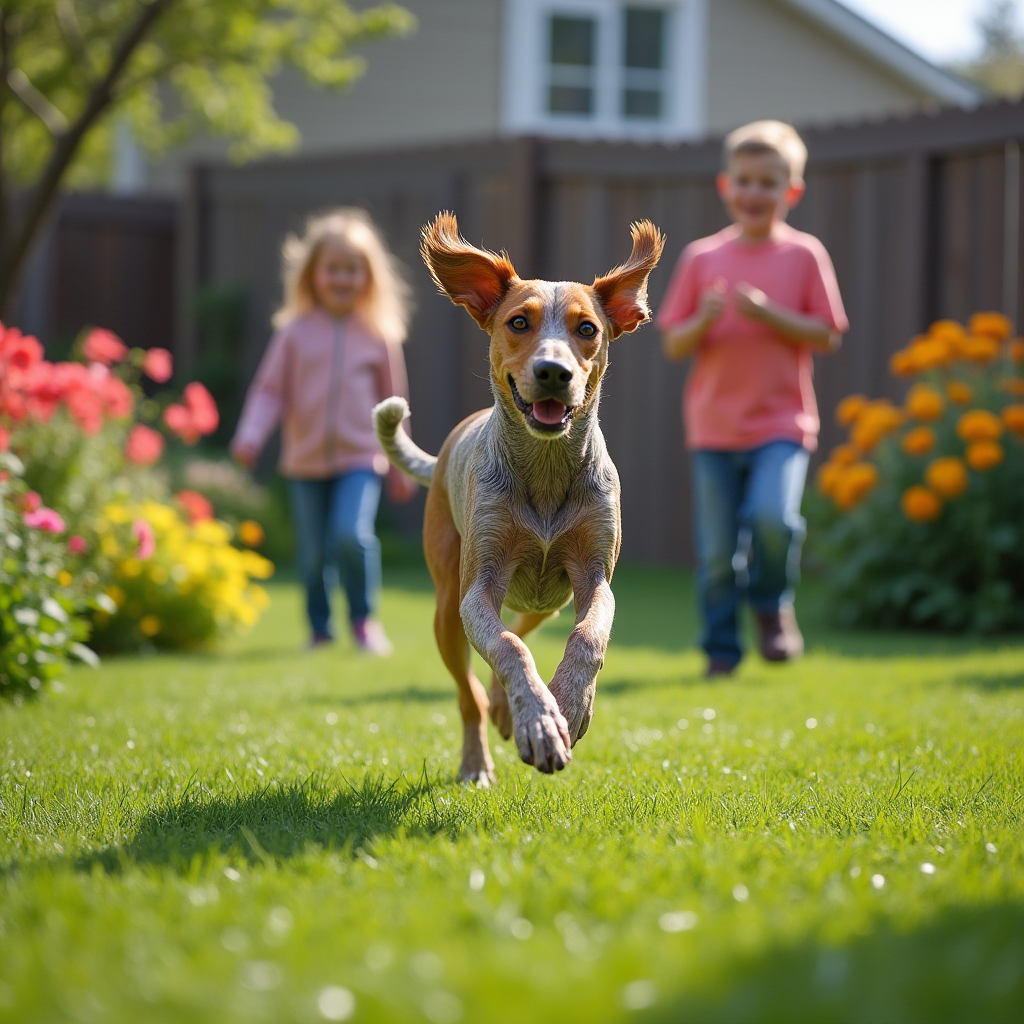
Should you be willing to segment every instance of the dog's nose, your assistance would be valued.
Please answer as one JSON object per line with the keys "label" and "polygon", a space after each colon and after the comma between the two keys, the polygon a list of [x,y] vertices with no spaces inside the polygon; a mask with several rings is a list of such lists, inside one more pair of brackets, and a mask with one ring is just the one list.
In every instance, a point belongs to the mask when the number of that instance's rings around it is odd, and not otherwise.
{"label": "dog's nose", "polygon": [[561,387],[568,384],[572,380],[573,372],[571,367],[565,363],[554,360],[542,360],[534,364],[533,371],[536,380],[547,387],[552,389]]}

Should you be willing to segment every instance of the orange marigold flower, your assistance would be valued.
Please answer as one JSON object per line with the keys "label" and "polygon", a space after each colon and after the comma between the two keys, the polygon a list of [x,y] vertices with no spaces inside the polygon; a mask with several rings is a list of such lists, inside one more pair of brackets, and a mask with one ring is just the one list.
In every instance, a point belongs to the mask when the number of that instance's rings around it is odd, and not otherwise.
{"label": "orange marigold flower", "polygon": [[912,376],[918,371],[917,362],[911,349],[902,349],[894,353],[891,357],[889,363],[890,371],[897,376]]}
{"label": "orange marigold flower", "polygon": [[902,446],[904,452],[913,455],[925,455],[935,447],[936,438],[932,428],[922,426],[910,430],[903,439]]}
{"label": "orange marigold flower", "polygon": [[919,383],[914,385],[910,390],[905,401],[905,406],[908,412],[916,418],[927,422],[939,419],[943,414],[945,407],[945,402],[940,393],[928,385]]}
{"label": "orange marigold flower", "polygon": [[872,402],[862,411],[851,431],[851,439],[855,447],[862,452],[870,452],[882,438],[903,424],[904,414],[885,399]]}
{"label": "orange marigold flower", "polygon": [[1004,450],[998,442],[992,441],[978,441],[968,445],[965,455],[968,464],[976,471],[983,472],[1002,462],[1004,457]]}
{"label": "orange marigold flower", "polygon": [[849,426],[855,422],[861,413],[869,405],[868,400],[865,396],[857,394],[848,396],[841,400],[836,409],[835,418],[840,425]]}
{"label": "orange marigold flower", "polygon": [[946,365],[955,357],[957,351],[950,342],[943,338],[928,337],[923,340],[912,344],[909,350],[910,355],[918,372]]}
{"label": "orange marigold flower", "polygon": [[960,458],[952,456],[935,459],[929,464],[925,472],[925,479],[930,488],[945,498],[954,498],[964,493],[967,488],[969,481],[965,465]]}
{"label": "orange marigold flower", "polygon": [[1024,338],[1019,337],[1010,340],[1007,345],[1007,351],[1012,361],[1017,364],[1024,363]]}
{"label": "orange marigold flower", "polygon": [[238,527],[239,538],[244,545],[254,548],[260,546],[263,542],[265,538],[265,532],[260,524],[253,520],[245,520]]}
{"label": "orange marigold flower", "polygon": [[963,325],[956,321],[949,319],[944,319],[933,322],[928,330],[928,336],[935,338],[940,338],[946,341],[956,348],[965,340],[967,333]]}
{"label": "orange marigold flower", "polygon": [[974,394],[973,389],[968,385],[960,381],[952,380],[947,383],[946,388],[947,396],[952,403],[963,405],[967,405],[973,400]]}
{"label": "orange marigold flower", "polygon": [[1013,404],[1005,407],[1002,411],[1001,418],[1004,425],[1014,433],[1024,437],[1024,404]]}
{"label": "orange marigold flower", "polygon": [[1006,316],[998,312],[981,312],[975,314],[969,319],[968,332],[973,335],[985,335],[1000,341],[1008,337],[1012,331],[1012,323]]}
{"label": "orange marigold flower", "polygon": [[963,346],[963,355],[968,359],[975,362],[989,362],[999,354],[999,341],[991,336],[983,334],[971,334],[966,340]]}
{"label": "orange marigold flower", "polygon": [[957,431],[959,435],[965,442],[994,441],[1000,437],[1003,431],[1003,427],[998,417],[988,410],[976,409],[963,414],[959,419],[957,425]]}
{"label": "orange marigold flower", "polygon": [[865,462],[857,462],[843,469],[834,486],[833,499],[839,508],[845,510],[851,508],[864,498],[876,485],[879,474],[878,468],[873,464]]}
{"label": "orange marigold flower", "polygon": [[907,489],[901,497],[901,507],[905,516],[913,522],[925,522],[934,520],[940,514],[942,507],[941,499],[932,491],[922,485],[914,485]]}
{"label": "orange marigold flower", "polygon": [[859,459],[859,453],[853,445],[847,444],[842,444],[833,449],[829,457],[830,461],[842,466],[846,466],[851,464]]}
{"label": "orange marigold flower", "polygon": [[1003,390],[1012,395],[1017,397],[1024,396],[1024,380],[1016,378],[1004,378],[998,382],[998,386]]}

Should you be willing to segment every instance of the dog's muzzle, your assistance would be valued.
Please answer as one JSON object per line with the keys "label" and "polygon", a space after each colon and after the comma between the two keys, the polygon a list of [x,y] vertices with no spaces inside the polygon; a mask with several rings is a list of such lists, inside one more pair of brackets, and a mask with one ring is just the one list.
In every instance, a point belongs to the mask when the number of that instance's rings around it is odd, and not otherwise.
{"label": "dog's muzzle", "polygon": [[509,375],[508,380],[515,405],[525,418],[529,427],[538,433],[556,435],[564,433],[569,427],[575,408],[552,398],[542,399],[527,403],[520,394],[511,375]]}

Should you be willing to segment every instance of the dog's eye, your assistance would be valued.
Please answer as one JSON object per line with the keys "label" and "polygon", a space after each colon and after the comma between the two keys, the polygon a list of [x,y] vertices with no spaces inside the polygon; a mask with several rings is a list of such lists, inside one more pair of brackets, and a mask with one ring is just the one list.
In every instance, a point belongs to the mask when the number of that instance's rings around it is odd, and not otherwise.
{"label": "dog's eye", "polygon": [[595,336],[597,332],[597,328],[593,323],[585,321],[578,327],[578,333],[585,338],[590,338]]}
{"label": "dog's eye", "polygon": [[526,331],[529,326],[527,319],[523,316],[516,316],[511,320],[509,325],[516,331]]}

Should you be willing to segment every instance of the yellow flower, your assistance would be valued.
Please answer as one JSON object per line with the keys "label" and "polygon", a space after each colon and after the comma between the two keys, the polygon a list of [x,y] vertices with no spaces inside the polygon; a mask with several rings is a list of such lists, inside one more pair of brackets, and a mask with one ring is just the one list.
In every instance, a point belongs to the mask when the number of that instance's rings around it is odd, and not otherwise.
{"label": "yellow flower", "polygon": [[968,385],[960,381],[952,380],[946,384],[946,391],[948,399],[955,404],[964,405],[970,404],[973,399],[974,395],[973,389]]}
{"label": "yellow flower", "polygon": [[103,512],[103,517],[112,524],[119,525],[127,523],[132,521],[134,517],[131,509],[125,506],[116,504],[107,505]]}
{"label": "yellow flower", "polygon": [[145,635],[151,637],[159,633],[162,627],[162,623],[158,617],[149,613],[143,617],[139,622],[139,629]]}
{"label": "yellow flower", "polygon": [[934,520],[941,513],[942,503],[937,495],[926,487],[919,485],[914,485],[907,489],[901,497],[901,507],[905,516],[913,522],[924,522]]}
{"label": "yellow flower", "polygon": [[982,472],[991,468],[1003,461],[1004,455],[1004,450],[998,442],[985,440],[974,442],[968,445],[965,455],[967,462],[975,471]]}
{"label": "yellow flower", "polygon": [[924,425],[910,430],[903,439],[902,444],[903,451],[909,454],[918,456],[926,454],[934,448],[937,439],[932,429]]}
{"label": "yellow flower", "polygon": [[120,548],[114,536],[110,534],[104,534],[100,540],[100,550],[107,558],[116,558],[120,552]]}
{"label": "yellow flower", "polygon": [[863,499],[877,483],[879,472],[875,465],[865,462],[858,462],[845,468],[842,472],[835,484],[833,497],[838,508],[845,510],[851,508]]}
{"label": "yellow flower", "polygon": [[959,347],[966,338],[967,333],[963,325],[956,321],[948,319],[935,321],[929,328],[928,337],[944,340],[955,349]]}
{"label": "yellow flower", "polygon": [[969,480],[963,460],[953,456],[934,459],[928,466],[925,472],[925,478],[928,485],[936,492],[944,498],[955,498],[962,494],[967,488]]}
{"label": "yellow flower", "polygon": [[168,581],[168,571],[161,565],[152,565],[149,569],[148,574],[151,581],[158,586],[162,585]]}
{"label": "yellow flower", "polygon": [[57,575],[57,582],[63,587],[69,587],[73,582],[73,576],[66,570],[60,570]]}
{"label": "yellow flower", "polygon": [[238,527],[239,538],[244,545],[254,548],[260,546],[263,542],[265,538],[265,533],[261,525],[257,522],[253,520],[245,520]]}
{"label": "yellow flower", "polygon": [[242,558],[242,563],[244,570],[248,575],[258,579],[266,579],[273,575],[274,570],[274,566],[272,562],[252,551],[241,552]]}
{"label": "yellow flower", "polygon": [[945,403],[941,395],[933,388],[925,384],[918,383],[910,389],[905,401],[905,406],[908,412],[917,419],[925,421],[933,421],[940,418],[945,408]]}
{"label": "yellow flower", "polygon": [[999,418],[988,410],[976,409],[963,414],[959,419],[957,425],[957,431],[960,437],[966,442],[987,441],[997,440],[1002,434],[1003,428]]}
{"label": "yellow flower", "polygon": [[1024,437],[1024,404],[1012,404],[1005,407],[1002,411],[1001,417],[1004,424],[1007,428],[1019,436]]}
{"label": "yellow flower", "polygon": [[823,494],[829,497],[833,497],[836,484],[843,472],[843,466],[833,461],[829,461],[821,465],[817,471],[816,480],[818,490]]}
{"label": "yellow flower", "polygon": [[855,422],[862,412],[869,404],[867,398],[862,395],[856,394],[848,396],[840,401],[836,409],[836,420],[840,425],[849,426]]}
{"label": "yellow flower", "polygon": [[969,333],[973,335],[984,335],[1000,341],[1008,337],[1012,331],[1012,323],[1006,316],[998,312],[979,312],[970,317],[968,328]]}
{"label": "yellow flower", "polygon": [[226,545],[230,540],[230,532],[224,524],[212,519],[206,519],[196,523],[193,529],[193,535],[196,540],[212,545]]}
{"label": "yellow flower", "polygon": [[943,366],[950,362],[956,356],[956,351],[951,343],[944,338],[934,337],[928,337],[922,340],[914,342],[908,351],[917,372]]}
{"label": "yellow flower", "polygon": [[142,564],[138,559],[130,558],[122,562],[117,569],[119,575],[125,578],[131,578],[139,575],[142,570]]}
{"label": "yellow flower", "polygon": [[870,452],[884,436],[896,429],[902,424],[904,418],[902,413],[887,400],[877,400],[869,404],[860,414],[851,431],[851,440],[860,452]]}
{"label": "yellow flower", "polygon": [[126,593],[122,588],[116,585],[112,585],[106,590],[107,595],[118,608],[124,607],[126,599]]}
{"label": "yellow flower", "polygon": [[890,371],[897,376],[912,376],[918,372],[917,364],[913,352],[909,349],[902,349],[894,353],[891,357],[889,363]]}

